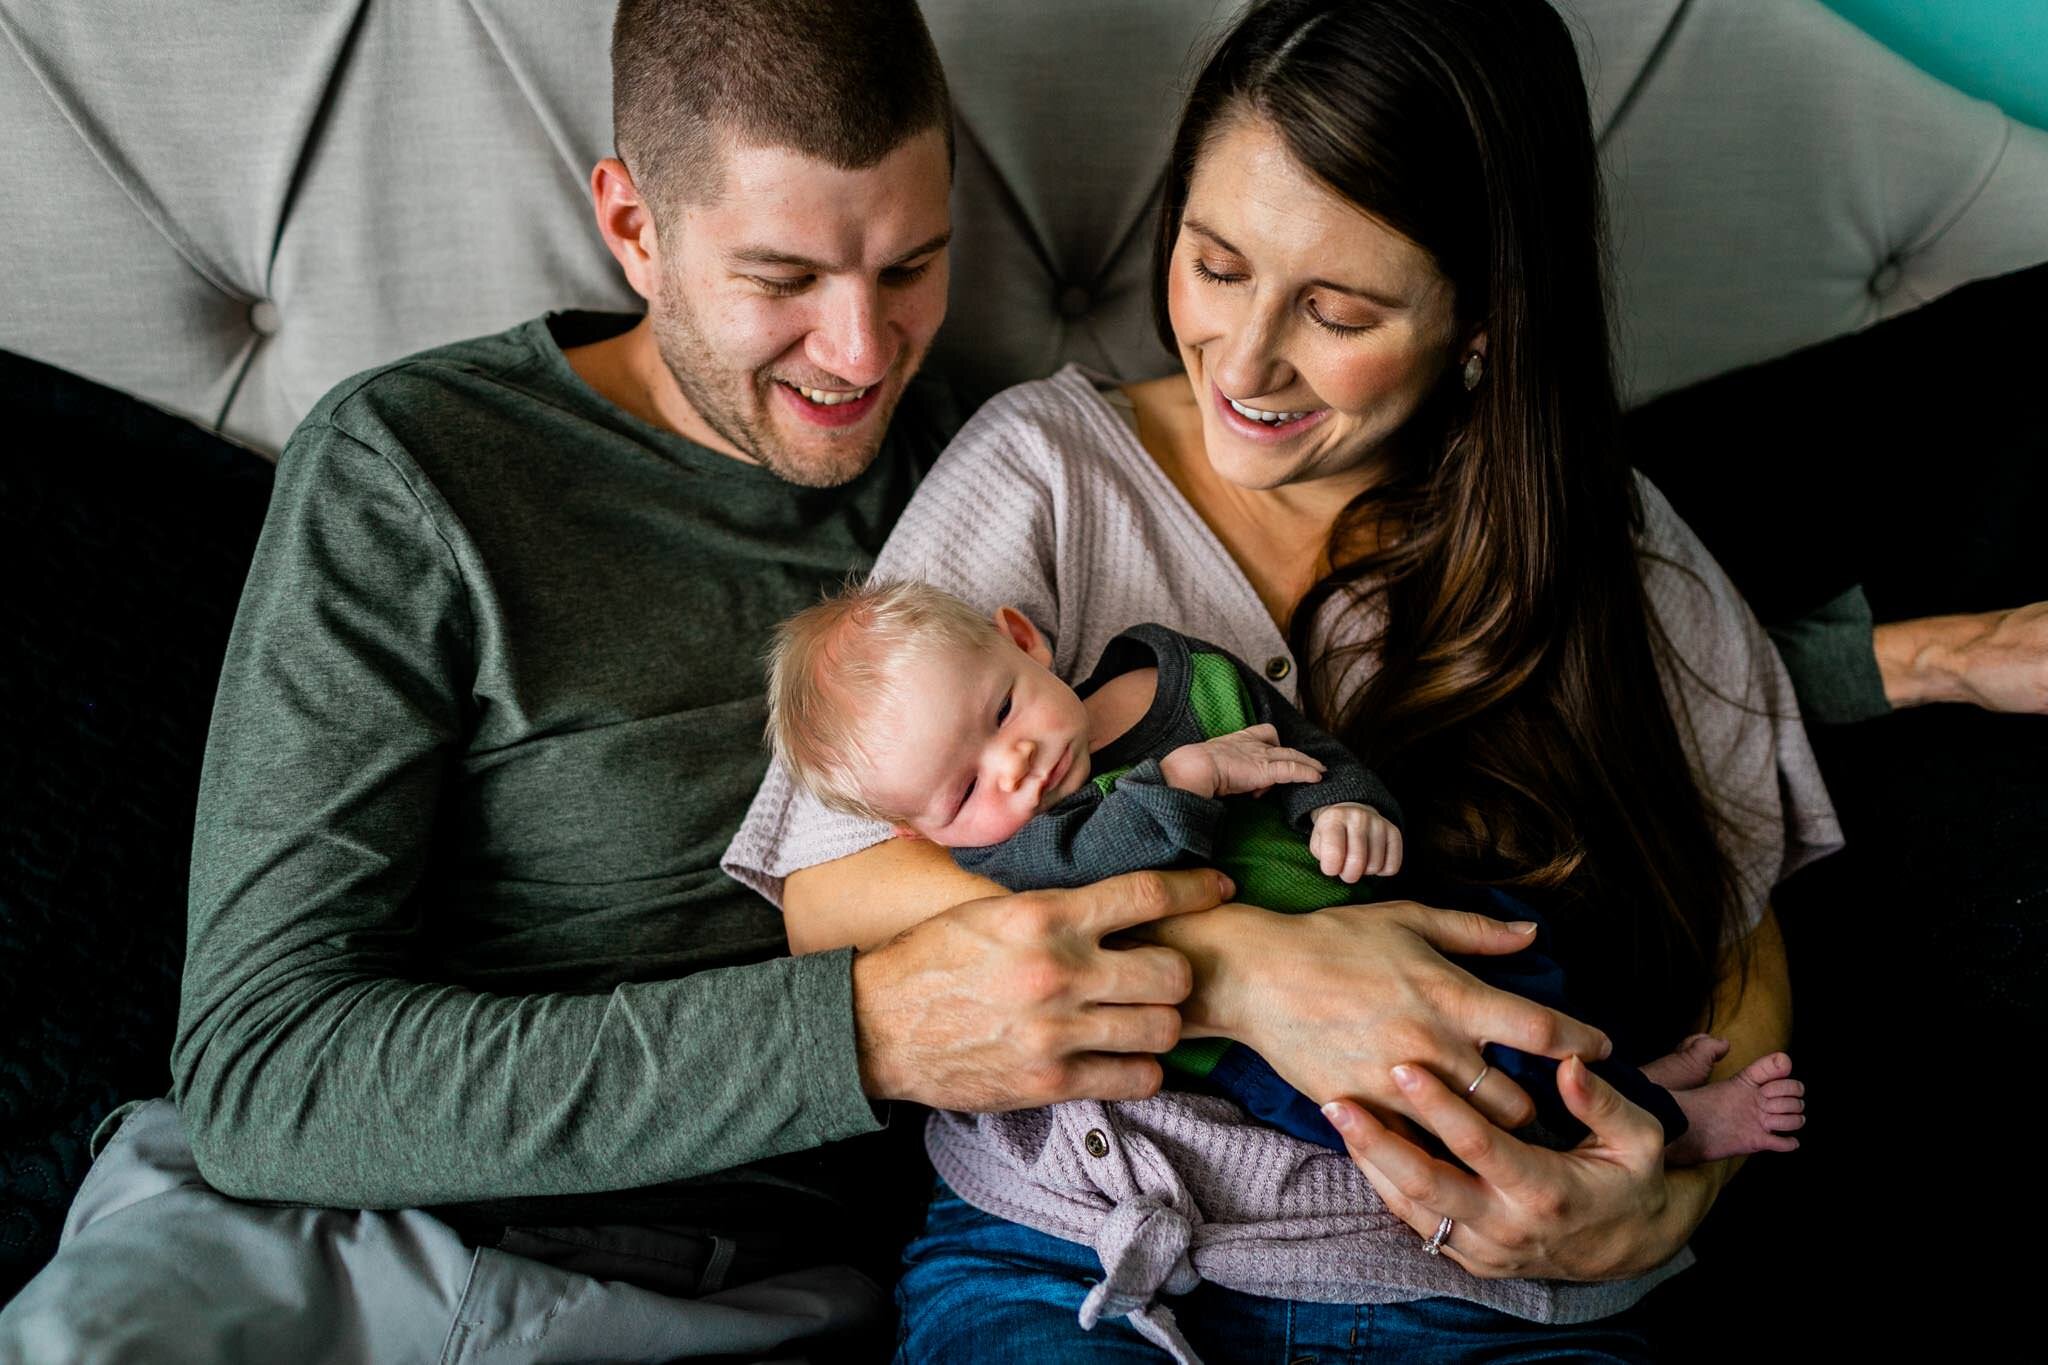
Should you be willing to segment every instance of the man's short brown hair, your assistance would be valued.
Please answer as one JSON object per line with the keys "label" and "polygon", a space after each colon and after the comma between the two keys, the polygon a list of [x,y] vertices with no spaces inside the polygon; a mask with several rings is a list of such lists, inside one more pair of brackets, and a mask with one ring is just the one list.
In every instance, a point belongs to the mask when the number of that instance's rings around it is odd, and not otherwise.
{"label": "man's short brown hair", "polygon": [[873,166],[913,136],[935,126],[943,131],[951,157],[951,109],[940,61],[915,0],[621,0],[615,17],[612,50],[615,145],[657,218],[672,207],[716,198],[721,139],[785,147],[851,171]]}

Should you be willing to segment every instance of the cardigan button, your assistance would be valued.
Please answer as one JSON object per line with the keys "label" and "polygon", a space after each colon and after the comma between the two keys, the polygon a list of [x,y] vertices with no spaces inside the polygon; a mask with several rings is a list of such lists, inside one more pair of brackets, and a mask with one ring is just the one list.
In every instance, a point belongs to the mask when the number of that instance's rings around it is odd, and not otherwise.
{"label": "cardigan button", "polygon": [[1270,681],[1279,682],[1288,676],[1292,668],[1291,662],[1285,655],[1276,655],[1266,661],[1264,668],[1265,675]]}
{"label": "cardigan button", "polygon": [[1090,1129],[1084,1137],[1084,1148],[1091,1157],[1100,1158],[1105,1157],[1109,1150],[1109,1143],[1105,1134],[1100,1129]]}

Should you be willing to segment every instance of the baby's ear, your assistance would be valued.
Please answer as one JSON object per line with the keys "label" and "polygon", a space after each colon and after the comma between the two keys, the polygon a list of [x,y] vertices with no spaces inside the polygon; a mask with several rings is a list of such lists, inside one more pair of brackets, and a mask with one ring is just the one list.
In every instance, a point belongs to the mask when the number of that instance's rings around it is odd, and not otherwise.
{"label": "baby's ear", "polygon": [[1031,620],[1016,608],[1006,605],[997,609],[993,617],[999,631],[1022,651],[1041,666],[1049,668],[1053,659],[1049,643]]}

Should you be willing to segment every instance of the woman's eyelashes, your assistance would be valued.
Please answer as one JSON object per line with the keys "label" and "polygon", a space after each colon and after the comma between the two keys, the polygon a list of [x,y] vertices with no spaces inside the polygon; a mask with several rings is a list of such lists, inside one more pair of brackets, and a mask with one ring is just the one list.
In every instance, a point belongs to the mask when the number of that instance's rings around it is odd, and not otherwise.
{"label": "woman's eyelashes", "polygon": [[[1356,324],[1339,322],[1325,316],[1313,298],[1303,305],[1310,321],[1324,330],[1339,336],[1355,336],[1370,330],[1374,324],[1370,322]],[[1247,277],[1243,272],[1230,272],[1210,266],[1199,257],[1191,257],[1192,269],[1196,276],[1206,282],[1221,285],[1235,285],[1243,282]]]}

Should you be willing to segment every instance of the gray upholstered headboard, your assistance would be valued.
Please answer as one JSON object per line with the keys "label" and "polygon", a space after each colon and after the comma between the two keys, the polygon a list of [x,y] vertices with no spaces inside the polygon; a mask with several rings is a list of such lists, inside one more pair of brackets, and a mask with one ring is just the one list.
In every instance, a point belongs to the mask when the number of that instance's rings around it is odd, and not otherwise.
{"label": "gray upholstered headboard", "polygon": [[[0,0],[0,345],[73,369],[274,450],[325,388],[350,372],[423,346],[500,327],[553,307],[636,307],[592,227],[583,188],[589,165],[610,150],[607,45],[612,0],[216,0],[170,7],[98,0]],[[1562,0],[1581,35],[1615,210],[1623,374],[1635,398],[1863,326],[1970,280],[2048,259],[2048,138],[1916,71],[1811,0]],[[1225,0],[925,0],[961,113],[954,310],[935,362],[978,393],[1081,359],[1128,376],[1166,368],[1146,318],[1151,204],[1190,44],[1235,8]]]}

